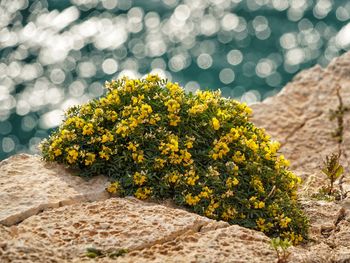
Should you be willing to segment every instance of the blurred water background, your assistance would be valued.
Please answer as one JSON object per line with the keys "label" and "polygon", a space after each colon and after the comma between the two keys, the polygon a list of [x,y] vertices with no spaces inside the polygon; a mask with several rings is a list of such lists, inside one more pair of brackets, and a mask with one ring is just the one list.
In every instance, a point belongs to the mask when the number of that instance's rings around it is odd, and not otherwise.
{"label": "blurred water background", "polygon": [[350,41],[350,1],[344,0],[116,0],[0,0],[0,160],[19,152],[37,153],[37,143],[59,124],[67,107],[87,101],[103,94],[103,82],[122,75],[140,77],[149,72],[155,72],[173,81],[178,81],[187,91],[194,91],[199,88],[221,89],[223,96],[234,98],[251,103],[261,100],[276,93],[300,70],[317,64],[325,66],[333,59],[348,49]]}

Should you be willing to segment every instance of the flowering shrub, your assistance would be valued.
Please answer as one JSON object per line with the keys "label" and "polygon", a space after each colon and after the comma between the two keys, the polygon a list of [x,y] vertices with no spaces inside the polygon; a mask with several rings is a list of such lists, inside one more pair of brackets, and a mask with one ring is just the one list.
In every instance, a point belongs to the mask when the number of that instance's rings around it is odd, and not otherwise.
{"label": "flowering shrub", "polygon": [[133,195],[140,199],[172,199],[176,204],[184,206],[199,214],[215,219],[259,230],[271,236],[280,236],[298,243],[306,237],[307,221],[298,206],[296,192],[300,179],[285,168],[290,164],[282,155],[278,155],[279,143],[271,140],[264,130],[256,127],[248,120],[252,109],[234,100],[222,98],[219,92],[199,91],[195,94],[186,94],[183,89],[176,84],[162,80],[157,75],[149,75],[146,79],[138,80],[124,78],[106,83],[107,94],[99,99],[80,106],[70,108],[66,114],[66,121],[41,145],[44,160],[62,163],[80,169],[82,177],[104,174],[110,177],[112,182],[106,190],[119,196]]}

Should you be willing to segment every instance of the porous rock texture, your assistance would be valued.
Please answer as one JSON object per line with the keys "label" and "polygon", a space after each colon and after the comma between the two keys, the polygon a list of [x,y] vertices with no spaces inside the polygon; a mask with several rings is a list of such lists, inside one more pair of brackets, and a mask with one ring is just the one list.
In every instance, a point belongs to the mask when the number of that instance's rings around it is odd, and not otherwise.
{"label": "porous rock texture", "polygon": [[89,181],[86,181],[80,177],[74,176],[73,172],[59,165],[42,162],[39,156],[33,156],[21,154],[0,162],[0,224],[10,226],[19,222],[48,208],[56,208],[60,206],[85,201],[92,201],[106,199],[108,196],[105,190],[108,179],[102,176],[96,177]]}
{"label": "porous rock texture", "polygon": [[[238,226],[208,219],[175,207],[168,203],[158,204],[140,201],[133,198],[117,198],[108,196],[104,190],[108,179],[102,176],[86,181],[74,175],[76,173],[58,165],[43,163],[38,156],[17,155],[0,163],[0,262],[278,262],[275,252],[270,245],[270,239],[261,233]],[[301,202],[303,209],[310,219],[310,240],[305,244],[290,248],[290,256],[287,262],[330,262],[335,263],[350,262],[350,197],[337,201],[318,200],[312,197],[324,185],[328,183],[326,177],[320,171],[320,166],[327,155],[341,151],[343,155],[341,161],[346,170],[346,176],[336,182],[336,188],[340,185],[344,193],[350,190],[349,160],[350,156],[350,52],[333,61],[327,68],[323,69],[317,66],[300,73],[277,95],[253,106],[254,113],[253,121],[257,126],[265,128],[272,138],[280,141],[282,145],[281,151],[292,163],[292,169],[305,180],[300,190]],[[92,259],[86,257],[87,248],[91,247],[110,255],[126,250],[126,254],[112,258],[105,256]],[[329,118],[340,108],[342,112],[339,118]],[[336,139],[337,129],[341,131]]]}

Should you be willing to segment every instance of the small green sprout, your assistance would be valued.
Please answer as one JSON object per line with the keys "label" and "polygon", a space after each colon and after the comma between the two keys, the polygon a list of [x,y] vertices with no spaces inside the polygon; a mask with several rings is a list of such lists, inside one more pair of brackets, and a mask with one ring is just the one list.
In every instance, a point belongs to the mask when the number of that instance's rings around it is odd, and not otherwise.
{"label": "small green sprout", "polygon": [[278,258],[277,263],[286,263],[290,254],[290,252],[286,250],[292,245],[292,242],[288,239],[283,239],[283,240],[279,237],[276,238],[272,238],[271,240],[271,244],[272,248],[276,251],[277,257]]}
{"label": "small green sprout", "polygon": [[123,248],[119,249],[116,250],[112,252],[104,251],[100,249],[92,248],[88,248],[86,249],[86,253],[85,255],[90,258],[105,257],[107,256],[111,258],[114,258],[122,256],[127,253],[128,253],[128,250]]}
{"label": "small green sprout", "polygon": [[90,258],[94,258],[103,256],[103,251],[99,249],[93,248],[87,248],[86,251],[86,256]]}
{"label": "small green sprout", "polygon": [[329,178],[330,184],[328,190],[328,194],[331,195],[334,193],[334,188],[333,190],[334,182],[344,173],[344,169],[343,167],[339,162],[340,157],[340,153],[336,154],[333,153],[332,155],[326,157],[326,159],[323,163],[324,167],[320,170]]}

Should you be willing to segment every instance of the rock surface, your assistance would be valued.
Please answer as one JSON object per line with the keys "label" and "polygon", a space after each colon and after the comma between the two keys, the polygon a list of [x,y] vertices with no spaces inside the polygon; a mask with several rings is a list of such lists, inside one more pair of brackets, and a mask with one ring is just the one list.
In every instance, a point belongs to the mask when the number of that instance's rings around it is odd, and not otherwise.
{"label": "rock surface", "polygon": [[[273,97],[266,99],[264,102],[252,105],[254,113],[253,121],[257,126],[265,128],[272,137],[280,142],[282,146],[282,151],[291,162],[293,169],[304,171],[313,171],[319,167],[321,159],[338,149],[338,144],[335,138],[332,138],[332,134],[335,130],[336,124],[335,120],[330,122],[330,110],[336,110],[339,104],[338,99],[336,95],[337,79],[332,69],[337,67],[337,62],[333,62],[333,67],[324,69],[317,66],[311,69],[303,71],[296,76],[291,83],[287,84],[280,93]],[[349,53],[346,57],[350,57]]]}
{"label": "rock surface", "polygon": [[104,201],[76,204],[46,211],[25,220],[18,225],[11,228],[12,232],[11,245],[4,251],[3,259],[6,263],[12,260],[18,260],[22,262],[27,259],[18,252],[24,250],[36,252],[36,248],[45,248],[45,252],[37,255],[44,262],[49,261],[53,251],[57,260],[71,260],[85,256],[87,247],[110,251],[121,249],[126,249],[130,251],[144,249],[160,243],[164,243],[186,233],[198,232],[203,227],[211,223],[219,227],[227,225],[178,209],[174,209],[159,205],[143,202],[133,198],[112,198]]}
{"label": "rock surface", "polygon": [[89,181],[86,181],[80,177],[73,175],[72,171],[66,169],[62,166],[54,164],[48,164],[41,161],[39,156],[32,156],[24,154],[20,154],[3,161],[0,164],[0,224],[11,226],[19,222],[48,208],[54,208],[78,202],[100,200],[108,198],[105,188],[108,182],[107,178],[101,176],[96,177]]}
{"label": "rock surface", "polygon": [[[110,198],[104,191],[108,179],[101,176],[89,181],[73,176],[71,171],[65,169],[61,166],[43,163],[38,156],[18,155],[0,163],[0,262],[177,262],[278,262],[275,252],[269,245],[270,240],[262,233],[234,225],[230,227],[227,223],[211,220],[170,206],[148,203],[131,198]],[[342,150],[342,163],[349,173],[350,149],[350,52],[333,61],[325,70],[317,66],[300,73],[277,95],[253,106],[254,113],[253,120],[257,126],[264,127],[271,136],[282,143],[281,151],[292,163],[292,169],[305,180],[300,190],[302,207],[310,219],[310,241],[306,244],[291,248],[289,262],[339,262],[350,262],[350,196],[342,201],[317,200],[311,196],[327,183],[327,178],[319,171],[325,156]],[[113,259],[106,257],[91,259],[86,256],[86,250],[90,246],[109,254],[127,249],[128,253]],[[350,190],[350,173],[341,182],[344,192]],[[343,113],[340,119],[330,117],[341,105]],[[340,140],[334,136],[339,125],[343,126]]]}
{"label": "rock surface", "polygon": [[252,262],[252,258],[256,262],[274,262],[276,258],[275,252],[270,246],[270,240],[264,235],[255,231],[234,225],[229,227],[203,233],[199,232],[194,234],[178,237],[173,241],[163,244],[156,245],[148,249],[129,253],[127,257],[121,258],[118,262],[132,263],[133,262],[152,262],[156,263],[169,262],[215,262],[219,263],[224,262]]}

